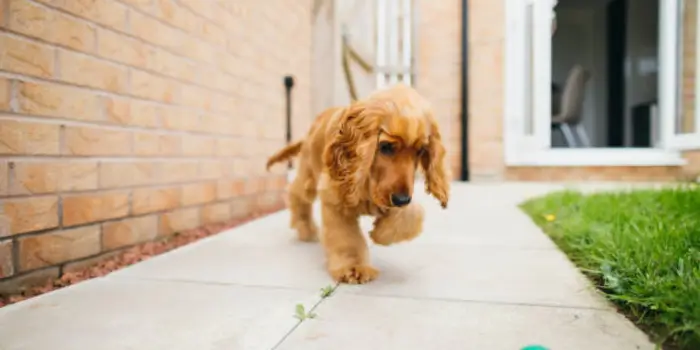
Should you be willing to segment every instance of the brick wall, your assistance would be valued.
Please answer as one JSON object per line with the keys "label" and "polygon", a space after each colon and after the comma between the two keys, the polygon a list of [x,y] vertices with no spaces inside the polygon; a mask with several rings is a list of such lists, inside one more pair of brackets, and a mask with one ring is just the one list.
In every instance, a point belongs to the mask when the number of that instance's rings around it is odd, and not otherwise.
{"label": "brick wall", "polygon": [[[684,3],[682,36],[683,35],[681,68],[682,75],[681,86],[682,92],[681,105],[682,121],[681,126],[683,131],[692,131],[699,126],[695,125],[695,104],[696,106],[695,82],[697,71],[696,63],[697,47],[696,43],[698,22],[697,13],[698,0],[686,0]],[[686,178],[697,178],[700,174],[700,151],[691,151],[683,153],[688,163],[683,170],[683,176]]]}
{"label": "brick wall", "polygon": [[284,144],[285,127],[283,75],[292,73],[298,79],[293,93],[294,133],[304,133],[310,122],[311,1],[141,0],[0,0],[0,235],[0,286],[13,280],[57,276],[66,264],[208,223],[224,221],[256,211],[279,207],[285,184],[284,168],[264,173],[265,156]]}
{"label": "brick wall", "polygon": [[[499,178],[503,171],[502,113],[503,97],[503,40],[504,14],[503,1],[481,0],[469,0],[469,9],[469,164],[472,180]],[[453,177],[458,178],[460,173],[461,141],[461,27],[461,0],[417,0],[418,27],[417,34],[417,70],[416,87],[433,103],[439,121],[444,129]]]}
{"label": "brick wall", "polygon": [[416,54],[415,63],[416,76],[414,83],[416,89],[428,99],[432,104],[438,121],[442,129],[453,178],[458,178],[460,171],[460,105],[461,87],[460,83],[461,65],[461,0],[444,0],[440,1],[418,0],[415,3],[417,25],[415,50]]}

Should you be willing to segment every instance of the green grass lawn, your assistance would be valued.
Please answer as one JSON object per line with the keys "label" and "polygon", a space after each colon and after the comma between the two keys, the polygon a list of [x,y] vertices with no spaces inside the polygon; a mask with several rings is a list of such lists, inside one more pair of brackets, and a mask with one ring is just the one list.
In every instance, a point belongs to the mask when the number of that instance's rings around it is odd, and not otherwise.
{"label": "green grass lawn", "polygon": [[559,192],[525,202],[521,206],[585,274],[617,305],[619,309],[650,335],[654,341],[665,343],[664,349],[700,349],[700,187],[688,186],[681,189],[646,190],[586,195],[575,192]]}

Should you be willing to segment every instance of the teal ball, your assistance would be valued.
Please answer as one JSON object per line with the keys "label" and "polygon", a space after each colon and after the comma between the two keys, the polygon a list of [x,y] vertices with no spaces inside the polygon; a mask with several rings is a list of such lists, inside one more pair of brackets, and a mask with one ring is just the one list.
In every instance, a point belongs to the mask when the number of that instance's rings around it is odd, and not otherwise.
{"label": "teal ball", "polygon": [[524,347],[520,350],[549,350],[545,347],[540,345],[530,345],[528,346]]}

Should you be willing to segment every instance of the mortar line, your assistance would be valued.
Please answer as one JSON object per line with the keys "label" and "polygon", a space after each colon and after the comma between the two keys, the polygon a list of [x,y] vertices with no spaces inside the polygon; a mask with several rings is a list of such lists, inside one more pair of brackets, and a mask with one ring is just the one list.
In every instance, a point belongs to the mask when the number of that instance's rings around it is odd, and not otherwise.
{"label": "mortar line", "polygon": [[421,301],[432,301],[452,303],[461,303],[478,304],[504,306],[537,307],[559,309],[583,310],[602,311],[610,311],[610,309],[604,307],[565,305],[560,305],[537,303],[500,301],[490,300],[459,299],[440,297],[428,297],[410,296],[392,295],[370,294],[363,294],[355,292],[348,292],[345,294],[349,295],[362,297],[383,298],[390,299],[390,298],[406,300]]}

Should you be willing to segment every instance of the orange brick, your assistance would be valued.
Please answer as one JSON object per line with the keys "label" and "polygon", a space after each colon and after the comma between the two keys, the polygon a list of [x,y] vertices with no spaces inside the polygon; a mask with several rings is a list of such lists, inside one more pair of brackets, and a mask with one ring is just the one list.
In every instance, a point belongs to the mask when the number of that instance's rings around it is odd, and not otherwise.
{"label": "orange brick", "polygon": [[248,217],[252,213],[255,208],[253,198],[249,197],[240,197],[231,201],[230,206],[231,204],[231,215],[232,219],[238,219]]}
{"label": "orange brick", "polygon": [[158,109],[151,105],[132,100],[115,98],[109,97],[105,97],[103,101],[105,106],[105,111],[108,121],[123,125],[132,125],[155,128],[159,125],[159,120]]}
{"label": "orange brick", "polygon": [[193,36],[184,36],[180,35],[178,43],[171,48],[179,54],[204,63],[209,64],[215,64],[215,58],[218,53],[217,51],[216,54],[212,45],[200,39]]}
{"label": "orange brick", "polygon": [[133,142],[133,135],[129,132],[118,130],[71,126],[65,128],[64,138],[66,147],[65,154],[89,156],[102,155],[108,156],[125,155],[131,154]]}
{"label": "orange brick", "polygon": [[9,27],[13,30],[18,32],[72,48],[77,50],[89,52],[94,51],[95,41],[95,31],[88,24],[84,22],[25,0],[9,0],[10,16]]}
{"label": "orange brick", "polygon": [[12,250],[13,246],[13,241],[4,241],[0,243],[0,279],[8,277],[14,274],[15,270],[14,271],[13,254]]}
{"label": "orange brick", "polygon": [[155,19],[147,16],[138,12],[132,11],[130,14],[130,20],[131,34],[152,43],[172,50],[180,47],[183,40],[186,39],[181,33],[159,22]]}
{"label": "orange brick", "polygon": [[211,14],[215,11],[214,2],[202,3],[195,0],[183,0],[179,2],[179,3],[191,11],[197,14],[206,18],[211,19],[213,15]]}
{"label": "orange brick", "polygon": [[[236,115],[239,111],[238,101],[234,97],[226,95],[219,94],[214,95],[212,104],[213,104],[212,108],[218,111],[232,115]],[[266,124],[266,127],[269,127],[270,124]],[[266,121],[268,123],[271,121]]]}
{"label": "orange brick", "polygon": [[51,41],[55,37],[52,33],[52,25],[55,17],[55,13],[48,9],[39,5],[31,3],[27,0],[4,0],[9,2],[9,27],[13,30],[21,33]]}
{"label": "orange brick", "polygon": [[173,130],[188,131],[195,131],[199,129],[200,125],[200,120],[197,115],[173,108],[165,110],[162,117],[163,127],[167,129]]}
{"label": "orange brick", "polygon": [[159,72],[164,75],[191,82],[195,82],[199,73],[200,67],[188,60],[163,50],[158,49],[154,49],[150,50],[148,64],[148,69]]}
{"label": "orange brick", "polygon": [[217,179],[225,177],[224,167],[224,163],[218,160],[214,160],[212,161],[202,161],[200,164],[199,175],[200,173],[200,178],[205,179]]}
{"label": "orange brick", "polygon": [[78,259],[96,254],[100,252],[100,228],[98,224],[93,226],[84,227],[68,230],[58,231],[19,239],[19,256],[18,256],[20,271],[25,271],[58,264],[69,261]]}
{"label": "orange brick", "polygon": [[98,181],[98,168],[96,162],[83,162],[69,161],[59,162],[55,161],[51,162],[27,162],[21,161],[12,163],[13,165],[10,188],[10,194],[15,195],[38,194],[50,193],[60,191],[71,191],[97,189]]}
{"label": "orange brick", "polygon": [[226,178],[230,178],[237,177],[236,173],[238,172],[239,163],[240,159],[229,159],[226,158],[222,159],[222,168],[224,172],[224,177]]}
{"label": "orange brick", "polygon": [[229,92],[229,86],[228,82],[227,75],[217,69],[216,66],[208,66],[199,71],[197,75],[195,75],[195,83],[213,89],[217,90],[221,90]]}
{"label": "orange brick", "polygon": [[105,223],[102,227],[103,231],[102,236],[102,250],[107,251],[116,249],[152,240],[157,237],[158,231],[158,216],[144,216],[146,217],[131,218],[116,222]]}
{"label": "orange brick", "polygon": [[206,183],[201,183],[185,185],[182,189],[182,195],[181,202],[183,206],[186,206],[196,204],[200,204],[214,201],[216,197],[217,190],[215,182],[204,182]]}
{"label": "orange brick", "polygon": [[202,26],[205,22],[201,19],[188,11],[178,4],[170,0],[155,0],[155,12],[157,16],[173,26],[181,28],[188,32],[193,33],[198,31],[200,26]]}
{"label": "orange brick", "polygon": [[11,89],[10,85],[10,81],[4,78],[0,77],[0,111],[8,111],[10,108],[10,93]]}
{"label": "orange brick", "polygon": [[186,85],[181,87],[180,96],[178,103],[185,106],[207,110],[210,110],[212,106],[212,92],[202,88],[195,86],[188,86]]}
{"label": "orange brick", "polygon": [[171,162],[163,163],[160,167],[159,174],[159,178],[162,183],[182,182],[196,180],[199,176],[199,167],[197,161],[185,161],[181,162]]}
{"label": "orange brick", "polygon": [[215,203],[203,207],[201,215],[203,224],[208,224],[221,223],[226,221],[231,218],[231,211],[229,203]]}
{"label": "orange brick", "polygon": [[126,26],[127,7],[118,2],[110,0],[36,0],[44,3],[61,8],[76,15],[107,26],[120,30],[124,30]]}
{"label": "orange brick", "polygon": [[97,51],[100,56],[134,66],[139,67],[146,67],[149,59],[147,46],[143,43],[139,41],[116,32],[110,30],[99,28],[97,34],[99,39]]}
{"label": "orange brick", "polygon": [[23,113],[37,115],[53,117],[60,117],[81,120],[96,120],[100,119],[100,109],[97,98],[94,94],[85,90],[61,85],[24,82],[20,82],[18,91],[19,111]]}
{"label": "orange brick", "polygon": [[2,204],[2,212],[0,212],[0,216],[4,216],[9,225],[9,234],[17,234],[41,230],[48,229],[58,226],[58,197],[38,197],[19,199],[5,200]]}
{"label": "orange brick", "polygon": [[196,228],[201,226],[200,209],[195,207],[193,208],[186,208],[180,209],[167,213],[160,215],[159,236],[169,235],[187,230]]}
{"label": "orange brick", "polygon": [[183,155],[188,156],[209,156],[215,154],[216,144],[216,139],[206,136],[186,135],[182,137],[182,151]]}
{"label": "orange brick", "polygon": [[8,162],[3,160],[0,160],[0,196],[6,196],[8,192],[9,182],[9,169]]}
{"label": "orange brick", "polygon": [[244,146],[244,142],[240,139],[236,138],[219,138],[217,141],[217,156],[237,156],[242,155]]}
{"label": "orange brick", "polygon": [[262,193],[269,189],[267,187],[267,182],[265,178],[257,177],[255,178],[249,178],[246,184],[245,189],[245,193],[248,194],[257,194]]}
{"label": "orange brick", "polygon": [[53,77],[55,70],[54,63],[54,49],[46,45],[34,43],[26,40],[6,35],[0,36],[0,47],[4,48],[0,52],[0,69],[22,74],[44,77]]}
{"label": "orange brick", "polygon": [[73,84],[82,85],[104,90],[115,92],[125,92],[127,85],[127,69],[108,62],[104,61],[82,54],[59,49],[58,54],[58,60],[60,68],[60,79]]}
{"label": "orange brick", "polygon": [[15,155],[19,154],[34,155],[54,155],[59,154],[59,126],[57,125],[15,121],[16,120],[0,120],[0,150],[0,154],[11,154]]}
{"label": "orange brick", "polygon": [[240,179],[231,180],[227,179],[217,181],[217,198],[221,200],[236,197],[244,194],[246,190],[245,187],[245,181]]}
{"label": "orange brick", "polygon": [[103,97],[101,101],[102,101],[107,119],[110,122],[123,125],[127,125],[131,124],[132,119],[130,101],[126,99],[107,97]]}
{"label": "orange brick", "polygon": [[134,151],[136,155],[143,156],[154,156],[158,155],[165,156],[172,156],[180,153],[181,145],[180,139],[177,135],[160,134],[148,133],[145,132],[141,133],[136,133],[134,141]]}
{"label": "orange brick", "polygon": [[255,206],[258,211],[267,212],[274,210],[279,208],[280,204],[280,198],[278,193],[272,192],[268,192],[258,195],[257,197]]}
{"label": "orange brick", "polygon": [[198,36],[216,45],[225,46],[227,42],[227,35],[225,31],[216,26],[211,23],[207,22],[203,22],[201,26],[198,27],[199,30],[197,32]]}
{"label": "orange brick", "polygon": [[181,189],[174,187],[168,188],[146,189],[135,189],[133,193],[132,205],[133,207],[133,214],[136,215],[174,209],[178,207],[180,203]]}
{"label": "orange brick", "polygon": [[126,216],[129,211],[129,195],[125,192],[111,192],[109,193],[78,195],[67,196],[63,198],[63,206],[62,221],[64,226],[70,226],[122,217]]}
{"label": "orange brick", "polygon": [[227,53],[225,53],[217,56],[217,67],[227,73],[231,74],[235,76],[239,76],[244,68],[242,67],[241,63],[241,59]]}
{"label": "orange brick", "polygon": [[134,125],[149,127],[158,127],[162,124],[160,122],[163,112],[163,107],[149,103],[137,101],[131,101],[131,117]]}
{"label": "orange brick", "polygon": [[99,172],[99,188],[109,188],[126,187],[150,184],[161,181],[157,175],[157,165],[152,162],[145,161],[137,162],[118,162],[101,162]]}
{"label": "orange brick", "polygon": [[226,169],[227,171],[227,176],[232,177],[242,177],[246,176],[259,174],[260,172],[265,170],[264,167],[260,169],[256,169],[254,163],[251,159],[245,158],[238,158],[240,159],[235,159],[232,166]]}
{"label": "orange brick", "polygon": [[154,0],[123,0],[124,2],[144,11],[148,12],[152,10]]}
{"label": "orange brick", "polygon": [[131,85],[130,90],[131,94],[147,99],[165,102],[173,102],[175,98],[176,90],[174,82],[139,70],[131,70]]}

